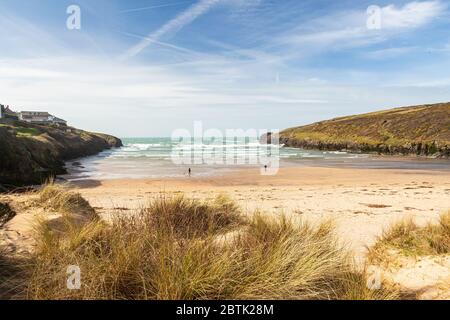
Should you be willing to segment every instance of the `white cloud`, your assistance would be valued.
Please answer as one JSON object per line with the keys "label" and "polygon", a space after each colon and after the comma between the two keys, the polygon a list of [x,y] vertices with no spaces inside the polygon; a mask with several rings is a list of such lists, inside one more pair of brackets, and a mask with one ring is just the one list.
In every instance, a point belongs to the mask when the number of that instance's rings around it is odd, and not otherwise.
{"label": "white cloud", "polygon": [[147,47],[154,41],[158,41],[164,36],[168,34],[172,34],[177,32],[187,25],[193,22],[199,17],[207,12],[215,5],[222,0],[200,0],[195,4],[190,7],[186,10],[174,18],[166,23],[161,27],[157,30],[151,33],[146,37],[142,39],[139,43],[131,48],[124,54],[123,59],[127,59],[135,56]]}
{"label": "white cloud", "polygon": [[381,30],[371,30],[367,28],[366,24],[368,16],[366,10],[341,12],[309,21],[290,32],[281,38],[281,44],[288,45],[303,46],[305,50],[312,51],[323,48],[329,49],[361,47],[385,41],[398,34],[404,32],[412,31],[418,28],[423,27],[432,22],[436,18],[445,12],[447,6],[439,0],[432,0],[434,1],[412,2],[408,3],[401,7],[390,5],[380,8],[381,12]]}
{"label": "white cloud", "polygon": [[[20,59],[0,60],[0,102],[18,109],[29,109],[46,110],[68,120],[72,125],[89,130],[112,133],[121,136],[169,135],[176,128],[190,127],[195,120],[204,120],[206,127],[229,128],[282,128],[340,115],[366,111],[386,105],[399,105],[443,101],[448,95],[448,88],[435,88],[446,83],[433,83],[434,87],[420,88],[389,88],[395,84],[408,85],[426,83],[428,79],[440,80],[439,75],[422,70],[412,70],[407,74],[386,73],[378,77],[369,73],[352,74],[350,69],[340,75],[347,81],[324,81],[329,75],[320,71],[296,70],[304,75],[303,80],[282,74],[282,86],[273,79],[278,69],[259,63],[242,63],[218,57],[182,64],[158,66],[135,65],[106,60],[102,57],[56,57],[24,60]],[[447,70],[448,63],[441,66],[443,70]],[[389,87],[379,88],[380,82]]]}
{"label": "white cloud", "polygon": [[433,19],[442,14],[446,7],[442,2],[437,0],[435,1],[411,2],[406,4],[402,7],[397,8],[395,5],[391,5],[381,8],[381,20],[382,28],[392,29],[399,28],[417,28],[425,25],[431,22]]}
{"label": "white cloud", "polygon": [[[287,86],[279,87],[273,80],[274,71],[261,68],[261,64],[241,63],[219,57],[214,57],[184,64],[157,66],[132,65],[99,57],[85,57],[77,56],[28,59],[16,59],[0,60],[0,92],[1,102],[13,106],[17,109],[29,109],[46,110],[69,120],[73,125],[92,130],[117,130],[121,132],[133,132],[133,122],[120,125],[121,113],[134,114],[134,121],[166,117],[176,110],[173,119],[169,124],[158,121],[152,122],[151,129],[161,132],[179,127],[178,123],[190,117],[203,118],[218,112],[230,112],[230,110],[252,110],[268,108],[281,108],[282,106],[327,104],[327,100],[318,94]],[[101,123],[91,124],[91,119],[102,119]],[[180,115],[189,111],[189,115],[184,117]]]}

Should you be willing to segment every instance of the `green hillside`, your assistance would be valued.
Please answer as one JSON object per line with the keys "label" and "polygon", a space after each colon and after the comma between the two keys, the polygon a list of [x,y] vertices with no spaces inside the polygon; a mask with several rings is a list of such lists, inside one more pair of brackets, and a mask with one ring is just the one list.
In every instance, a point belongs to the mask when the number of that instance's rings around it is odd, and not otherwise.
{"label": "green hillside", "polygon": [[398,108],[365,114],[343,117],[285,130],[280,133],[280,142],[288,146],[308,149],[331,150],[335,151],[344,150],[356,152],[374,152],[382,154],[396,154],[450,157],[450,103],[437,104]]}

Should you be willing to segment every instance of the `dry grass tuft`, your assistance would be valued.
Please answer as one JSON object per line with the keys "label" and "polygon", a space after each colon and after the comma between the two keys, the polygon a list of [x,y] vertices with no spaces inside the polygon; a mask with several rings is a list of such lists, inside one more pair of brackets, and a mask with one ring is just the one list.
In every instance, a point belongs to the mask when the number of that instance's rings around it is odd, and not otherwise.
{"label": "dry grass tuft", "polygon": [[17,257],[13,257],[6,252],[4,248],[0,247],[0,300],[8,300],[12,299],[23,298],[23,293],[25,289],[27,276],[26,275],[25,260]]}
{"label": "dry grass tuft", "polygon": [[241,281],[238,286],[239,290],[234,297],[238,299],[316,299],[392,299],[396,297],[395,293],[382,290],[371,291],[367,287],[366,273],[357,272],[350,254],[339,242],[334,233],[334,226],[329,220],[315,227],[307,223],[299,224],[293,222],[284,216],[277,218],[271,218],[258,214],[252,218],[246,233],[239,236],[236,245],[241,252],[244,259],[237,272]]}
{"label": "dry grass tuft", "polygon": [[450,253],[450,211],[440,216],[439,224],[435,225],[429,224],[424,227],[419,227],[410,219],[396,224],[384,233],[377,243],[369,252],[369,260],[372,262],[383,262],[387,250],[392,249],[397,250],[407,256],[415,256],[438,255]]}
{"label": "dry grass tuft", "polygon": [[80,194],[69,191],[68,189],[61,185],[54,184],[53,182],[50,182],[41,189],[39,193],[39,204],[45,208],[51,210],[64,214],[74,214],[92,217],[95,215],[95,210],[90,206],[89,202],[84,199]]}
{"label": "dry grass tuft", "polygon": [[[69,216],[65,216],[65,232],[55,232],[45,223],[41,224],[37,234],[37,248],[33,261],[27,294],[30,299],[185,299],[189,300],[208,299],[379,299],[396,297],[388,292],[367,290],[365,274],[354,271],[351,259],[345,249],[338,245],[331,224],[326,223],[314,228],[308,224],[298,225],[286,218],[271,219],[259,214],[247,221],[242,218],[233,202],[223,197],[207,203],[187,199],[183,197],[169,198],[162,196],[139,213],[114,218],[110,225],[94,219],[83,226],[74,223]],[[81,268],[82,290],[67,290],[66,285],[67,278],[66,269],[73,264]],[[214,241],[221,235],[233,230],[239,231],[228,233],[226,242]]]}
{"label": "dry grass tuft", "polygon": [[207,202],[203,202],[193,199],[188,199],[183,196],[169,197],[163,193],[158,199],[150,202],[147,208],[143,209],[140,213],[140,217],[155,229],[169,229],[177,236],[185,238],[190,238],[207,236],[212,234],[228,232],[244,223],[238,207],[231,199],[223,195],[216,197],[213,201]]}

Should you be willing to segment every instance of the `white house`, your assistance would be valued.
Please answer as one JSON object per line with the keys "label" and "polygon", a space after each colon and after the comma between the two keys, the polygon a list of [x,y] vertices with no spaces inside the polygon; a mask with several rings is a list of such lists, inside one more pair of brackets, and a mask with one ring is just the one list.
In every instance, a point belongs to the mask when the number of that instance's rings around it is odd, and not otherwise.
{"label": "white house", "polygon": [[23,111],[19,113],[19,120],[30,123],[36,124],[40,124],[44,125],[53,124],[64,126],[68,123],[64,120],[60,118],[56,117],[52,115],[47,112],[31,111]]}
{"label": "white house", "polygon": [[19,113],[19,120],[30,123],[43,124],[47,124],[51,123],[51,115],[47,112],[27,111],[23,111]]}

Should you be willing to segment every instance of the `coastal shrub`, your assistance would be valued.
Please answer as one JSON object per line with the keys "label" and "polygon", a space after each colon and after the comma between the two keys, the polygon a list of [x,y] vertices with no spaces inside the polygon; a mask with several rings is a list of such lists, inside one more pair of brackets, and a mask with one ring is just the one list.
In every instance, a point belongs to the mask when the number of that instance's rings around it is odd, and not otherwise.
{"label": "coastal shrub", "polygon": [[[153,300],[254,299],[378,299],[395,297],[383,291],[371,291],[367,289],[364,273],[355,271],[350,256],[335,238],[331,224],[327,223],[314,227],[306,223],[297,224],[284,217],[271,218],[258,214],[246,220],[238,216],[237,208],[230,200],[223,198],[210,202],[199,202],[181,197],[173,198],[161,197],[150,203],[149,207],[134,214],[115,216],[108,224],[96,219],[84,225],[73,224],[69,216],[65,216],[67,232],[54,232],[48,224],[41,223],[36,234],[37,245],[30,267],[31,278],[27,290],[28,299],[149,299]],[[67,290],[67,266],[77,265],[81,272],[81,290]],[[215,223],[211,217],[217,218],[219,222]]]}
{"label": "coastal shrub", "polygon": [[39,201],[40,205],[47,209],[53,210],[65,214],[76,214],[82,216],[90,217],[95,216],[95,210],[90,206],[89,202],[84,199],[79,193],[72,192],[68,190],[64,186],[55,184],[51,181],[43,186],[39,193]]}
{"label": "coastal shrub", "polygon": [[426,255],[438,255],[450,253],[450,211],[441,215],[438,224],[429,224],[424,227],[420,227],[411,219],[402,221],[394,225],[383,233],[377,244],[370,250],[369,255],[370,259],[374,262],[382,262],[385,256],[384,251],[391,249],[398,250],[405,255],[421,256]]}

